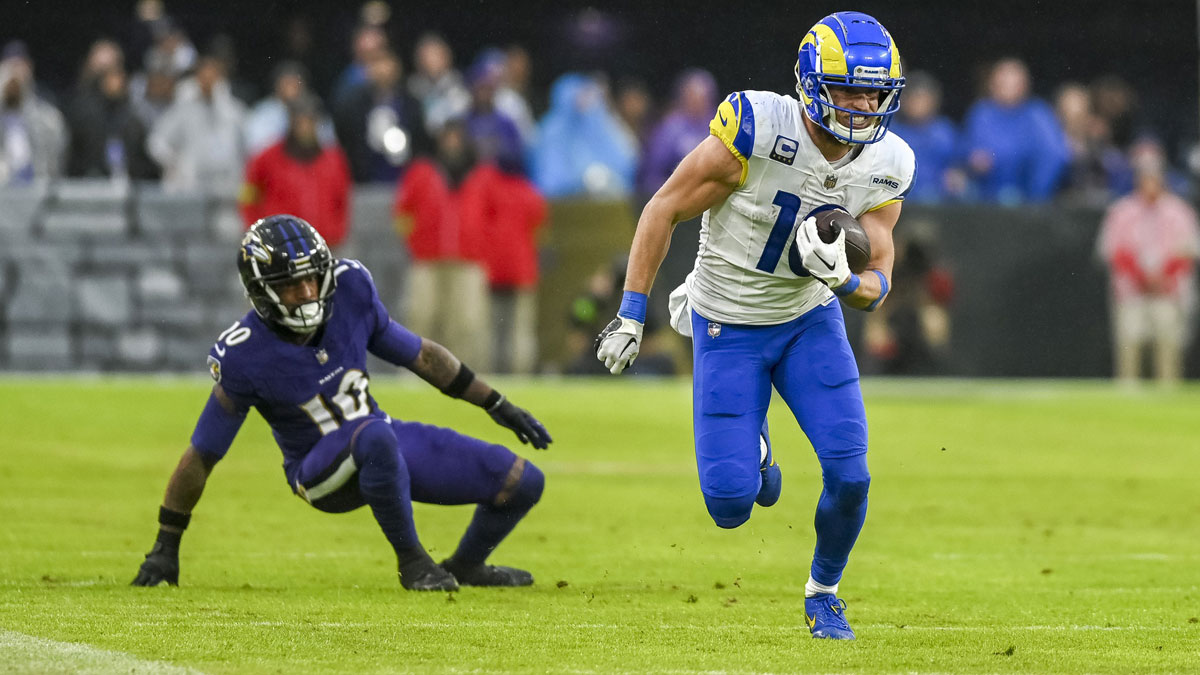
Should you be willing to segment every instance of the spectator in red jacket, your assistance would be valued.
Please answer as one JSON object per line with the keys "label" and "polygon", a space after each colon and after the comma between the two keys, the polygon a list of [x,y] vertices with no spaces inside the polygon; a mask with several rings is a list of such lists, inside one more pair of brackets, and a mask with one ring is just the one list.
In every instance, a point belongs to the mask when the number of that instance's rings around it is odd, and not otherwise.
{"label": "spectator in red jacket", "polygon": [[1165,176],[1165,161],[1160,148],[1151,142],[1135,149],[1133,159],[1137,186],[1135,192],[1113,203],[1105,215],[1098,244],[1099,253],[1110,267],[1115,373],[1122,382],[1133,382],[1139,377],[1143,347],[1153,344],[1156,375],[1159,382],[1170,383],[1179,380],[1182,373],[1182,358],[1188,342],[1190,322],[1196,299],[1195,259],[1200,258],[1200,228],[1195,210],[1184,200],[1169,191]]}
{"label": "spectator in red jacket", "polygon": [[487,240],[483,250],[491,302],[494,368],[498,372],[533,373],[536,362],[538,256],[536,234],[547,218],[547,203],[531,181],[518,173],[502,170],[497,164],[481,164],[466,179],[462,188],[464,216],[478,231],[487,233]]}
{"label": "spectator in red jacket", "polygon": [[286,137],[251,159],[246,170],[246,180],[241,196],[243,214],[248,225],[265,216],[280,213],[290,213],[308,221],[320,232],[330,246],[336,248],[344,241],[347,233],[350,175],[346,157],[338,145],[323,147],[318,137],[318,129],[322,117],[320,103],[315,97],[305,96],[294,101],[289,108],[289,127]]}
{"label": "spectator in red jacket", "polygon": [[465,184],[475,162],[462,121],[449,121],[438,131],[436,156],[432,159],[418,158],[410,164],[398,185],[394,210],[398,229],[406,236],[411,259],[406,286],[405,325],[413,331],[443,344],[467,363],[485,365],[490,362],[487,317],[486,275],[481,261],[483,244],[478,219],[463,218],[463,211],[479,211],[477,207],[465,207],[465,201],[479,198],[475,193],[467,194]]}

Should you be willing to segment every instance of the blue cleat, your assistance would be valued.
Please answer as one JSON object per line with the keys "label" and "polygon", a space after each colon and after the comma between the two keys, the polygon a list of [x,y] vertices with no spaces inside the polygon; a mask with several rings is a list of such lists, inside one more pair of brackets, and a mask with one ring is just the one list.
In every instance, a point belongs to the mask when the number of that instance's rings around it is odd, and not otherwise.
{"label": "blue cleat", "polygon": [[805,618],[814,639],[855,640],[855,635],[845,617],[846,602],[831,594],[821,594],[805,599]]}
{"label": "blue cleat", "polygon": [[760,436],[760,447],[762,459],[760,467],[761,479],[760,489],[754,501],[760,506],[767,507],[774,505],[780,497],[782,485],[782,477],[780,467],[774,462],[766,421],[764,421]]}

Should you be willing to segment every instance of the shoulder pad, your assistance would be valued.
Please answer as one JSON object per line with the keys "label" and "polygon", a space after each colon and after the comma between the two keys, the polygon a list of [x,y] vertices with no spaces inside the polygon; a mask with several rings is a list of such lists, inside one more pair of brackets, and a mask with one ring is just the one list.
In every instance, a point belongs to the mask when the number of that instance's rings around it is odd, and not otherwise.
{"label": "shoulder pad", "polygon": [[742,174],[738,185],[745,182],[748,169],[748,160],[753,155],[755,135],[755,120],[754,109],[745,92],[734,92],[719,104],[716,112],[709,126],[710,133],[719,138],[742,165]]}
{"label": "shoulder pad", "polygon": [[352,259],[340,259],[336,261],[334,269],[335,276],[339,276],[351,269],[363,272],[370,280],[371,276],[369,270],[359,261]]}
{"label": "shoulder pad", "polygon": [[709,127],[711,133],[716,136],[740,159],[744,161],[752,155],[755,135],[755,122],[754,109],[745,92],[735,92],[720,103]]}
{"label": "shoulder pad", "polygon": [[366,266],[359,261],[350,259],[342,259],[337,261],[334,270],[335,277],[338,285],[335,294],[335,306],[352,307],[361,309],[370,307],[378,298],[378,291],[372,276]]}

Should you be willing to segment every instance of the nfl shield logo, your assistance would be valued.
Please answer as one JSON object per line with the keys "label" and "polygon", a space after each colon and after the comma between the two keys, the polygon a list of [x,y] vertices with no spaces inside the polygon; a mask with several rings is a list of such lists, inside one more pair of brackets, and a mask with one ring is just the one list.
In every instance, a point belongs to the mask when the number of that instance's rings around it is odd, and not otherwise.
{"label": "nfl shield logo", "polygon": [[714,338],[718,337],[721,333],[721,324],[714,322],[709,322],[707,332],[710,337]]}
{"label": "nfl shield logo", "polygon": [[210,355],[207,359],[207,362],[211,376],[215,382],[220,383],[221,381],[221,364],[219,360]]}
{"label": "nfl shield logo", "polygon": [[825,179],[823,184],[826,189],[831,189],[836,186],[838,178],[835,174],[829,174]]}
{"label": "nfl shield logo", "polygon": [[318,349],[315,356],[319,364],[323,365],[327,363],[329,359],[327,352],[323,349]]}

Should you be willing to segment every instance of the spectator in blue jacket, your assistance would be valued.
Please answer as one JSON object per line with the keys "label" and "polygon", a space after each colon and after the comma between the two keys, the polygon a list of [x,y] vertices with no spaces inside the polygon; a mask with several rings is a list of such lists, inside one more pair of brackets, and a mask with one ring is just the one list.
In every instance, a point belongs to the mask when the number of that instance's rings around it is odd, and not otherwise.
{"label": "spectator in blue jacket", "polygon": [[1030,78],[1026,66],[1018,59],[1009,58],[997,62],[991,70],[988,81],[988,97],[976,102],[968,111],[964,127],[964,145],[976,195],[980,200],[1008,204],[1046,201],[1054,196],[1069,158],[1069,153],[1063,132],[1048,103],[1030,95]]}
{"label": "spectator in blue jacket", "polygon": [[535,182],[544,195],[550,198],[579,195],[627,196],[631,192],[637,161],[637,147],[609,106],[604,87],[596,79],[575,73],[569,73],[560,77],[552,86],[550,109],[539,123],[538,138],[531,155],[531,170]]}
{"label": "spectator in blue jacket", "polygon": [[890,129],[908,143],[915,155],[917,170],[914,183],[907,197],[910,202],[932,204],[962,198],[966,188],[966,178],[959,161],[959,134],[953,122],[939,112],[941,100],[941,86],[930,74],[919,71],[907,76],[901,109]]}

